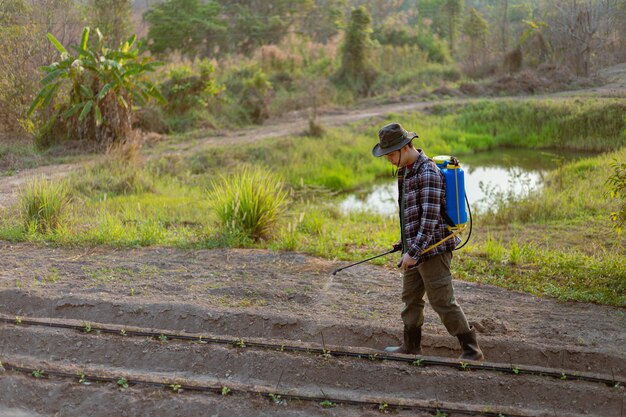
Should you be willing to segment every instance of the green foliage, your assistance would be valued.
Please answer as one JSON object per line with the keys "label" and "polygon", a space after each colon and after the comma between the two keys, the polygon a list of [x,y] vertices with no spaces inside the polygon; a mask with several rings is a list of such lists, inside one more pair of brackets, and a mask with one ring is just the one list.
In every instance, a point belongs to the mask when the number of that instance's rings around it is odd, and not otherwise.
{"label": "green foliage", "polygon": [[458,22],[463,8],[464,0],[444,0],[443,4],[441,9],[445,15],[447,19],[447,34],[449,45],[450,51],[454,54],[456,51],[456,42],[458,27]]}
{"label": "green foliage", "polygon": [[[154,68],[149,59],[139,57],[139,51],[134,45],[136,37],[132,36],[116,50],[103,46],[101,33],[96,29],[98,37],[97,47],[90,47],[90,29],[85,27],[81,40],[80,46],[72,48],[78,52],[76,56],[71,55],[68,51],[51,33],[47,36],[60,54],[61,60],[43,68],[47,74],[41,81],[43,87],[33,101],[29,110],[29,115],[39,108],[55,107],[55,114],[49,125],[44,125],[40,136],[43,140],[42,144],[48,144],[59,138],[46,138],[56,124],[64,123],[71,138],[94,142],[101,146],[108,147],[127,138],[131,128],[131,118],[133,100],[138,104],[146,103],[151,97],[161,99],[160,95],[154,86],[144,78],[144,74]],[[60,92],[67,92],[57,107],[54,102],[55,96]]]}
{"label": "green foliage", "polygon": [[[443,64],[449,63],[451,59],[448,47],[444,41],[434,35],[432,31],[425,25],[418,25],[416,29],[404,26],[399,26],[397,22],[392,22],[391,24],[380,26],[375,29],[372,36],[373,39],[383,45],[387,45],[402,46],[406,45],[411,46],[417,46],[419,49],[427,54],[427,60],[431,62]],[[397,67],[402,64],[396,63]],[[394,64],[395,60],[389,63]]]}
{"label": "green foliage", "polygon": [[234,233],[252,239],[267,238],[273,234],[275,225],[285,206],[287,196],[278,177],[268,171],[245,167],[239,169],[236,173],[226,176],[221,176],[219,180],[213,182],[211,190],[208,195],[209,200],[213,203],[223,229],[225,233]]}
{"label": "green foliage", "polygon": [[34,179],[34,180],[26,185],[19,193],[19,202],[24,229],[35,233],[46,234],[57,230],[64,225],[65,216],[70,199],[67,185],[62,182],[53,182],[44,178]]}
{"label": "green foliage", "polygon": [[89,0],[89,8],[91,15],[91,26],[99,28],[105,36],[108,44],[116,45],[121,43],[131,35],[132,31],[132,0]]}
{"label": "green foliage", "polygon": [[304,33],[311,37],[316,41],[321,42],[327,42],[339,32],[343,24],[343,11],[348,7],[348,0],[316,0],[314,8],[302,18],[302,26]]}
{"label": "green foliage", "polygon": [[370,59],[372,44],[370,37],[371,30],[371,17],[365,8],[360,7],[352,10],[350,21],[346,33],[344,43],[342,47],[342,55],[341,66],[335,77],[336,81],[346,86],[352,91],[359,95],[365,96],[369,94],[370,88],[378,75],[371,64]]}
{"label": "green foliage", "polygon": [[154,5],[143,15],[149,26],[147,37],[149,41],[148,47],[152,53],[158,55],[178,51],[183,55],[188,57],[207,56],[217,45],[215,39],[220,37],[226,31],[226,23],[221,15],[222,8],[216,1],[202,2],[198,0],[167,0]]}
{"label": "green foliage", "polygon": [[612,221],[614,222],[614,227],[617,232],[621,233],[626,225],[626,163],[615,160],[608,166],[611,168],[612,172],[607,181],[610,196],[618,201],[618,206],[616,210],[610,213]]}
{"label": "green foliage", "polygon": [[233,119],[238,119],[239,124],[260,123],[269,117],[269,106],[271,102],[272,86],[266,73],[257,65],[253,64],[248,64],[235,69],[227,74],[224,83],[226,90],[233,99],[232,103],[227,103],[230,112],[235,114],[229,117]]}
{"label": "green foliage", "polygon": [[206,111],[216,97],[223,89],[216,81],[214,75],[215,69],[212,63],[206,59],[201,59],[193,67],[183,64],[170,66],[166,80],[158,87],[166,101],[164,107],[166,114],[173,120],[178,120],[178,123],[169,123],[172,130],[177,131],[185,130],[197,123],[201,117],[202,111]]}
{"label": "green foliage", "polygon": [[310,0],[299,0],[268,2],[260,2],[247,0],[234,2],[225,0],[220,0],[225,9],[230,21],[227,38],[225,37],[223,45],[226,51],[249,54],[261,45],[278,44],[295,22],[299,15],[305,15],[314,9],[314,2]]}
{"label": "green foliage", "polygon": [[467,37],[469,45],[468,57],[475,72],[478,62],[483,60],[485,55],[484,49],[486,48],[487,36],[489,32],[488,22],[482,15],[482,14],[473,7],[469,9],[469,14],[466,19],[462,28],[463,32]]}

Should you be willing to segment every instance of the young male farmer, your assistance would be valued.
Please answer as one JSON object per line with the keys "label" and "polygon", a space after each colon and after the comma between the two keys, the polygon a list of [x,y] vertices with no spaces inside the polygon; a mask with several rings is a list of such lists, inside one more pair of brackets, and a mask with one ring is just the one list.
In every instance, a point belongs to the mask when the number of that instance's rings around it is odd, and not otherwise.
{"label": "young male farmer", "polygon": [[401,239],[394,247],[402,249],[402,257],[398,265],[403,272],[402,301],[406,304],[401,314],[404,325],[404,338],[401,346],[387,347],[385,351],[393,353],[416,354],[421,353],[421,337],[424,318],[424,293],[428,296],[429,302],[440,317],[448,332],[459,339],[463,352],[459,359],[476,361],[483,360],[484,356],[477,343],[475,330],[469,326],[466,316],[454,297],[450,267],[452,251],[460,241],[458,237],[447,240],[429,251],[421,253],[427,248],[445,238],[450,233],[441,214],[445,207],[445,182],[439,169],[423,152],[412,145],[412,139],[419,137],[413,132],[407,132],[397,123],[390,123],[379,130],[379,143],[373,148],[372,153],[375,157],[385,156],[390,163],[398,167],[398,175]]}

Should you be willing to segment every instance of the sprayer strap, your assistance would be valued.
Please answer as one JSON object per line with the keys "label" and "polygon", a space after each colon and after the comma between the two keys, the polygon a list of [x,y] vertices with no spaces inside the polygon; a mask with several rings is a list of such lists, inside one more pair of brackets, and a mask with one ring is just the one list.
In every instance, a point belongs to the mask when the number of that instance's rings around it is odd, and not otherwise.
{"label": "sprayer strap", "polygon": [[[452,228],[456,228],[456,224],[448,214],[447,212],[446,197],[444,197],[441,202],[441,206],[440,211],[442,217],[448,226]],[[415,171],[418,173],[422,166],[428,162],[431,162],[436,165],[435,161],[429,157],[427,160],[422,162],[419,166],[416,167]],[[437,170],[445,186],[445,179],[441,171],[437,166]],[[448,191],[446,187],[446,194]]]}

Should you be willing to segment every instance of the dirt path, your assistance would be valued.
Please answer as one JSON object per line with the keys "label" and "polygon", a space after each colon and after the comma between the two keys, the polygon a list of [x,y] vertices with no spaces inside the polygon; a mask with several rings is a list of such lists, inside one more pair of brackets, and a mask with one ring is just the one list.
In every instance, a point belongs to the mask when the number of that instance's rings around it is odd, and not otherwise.
{"label": "dirt path", "polygon": [[[471,416],[487,410],[513,416],[570,416],[621,416],[625,393],[624,388],[564,378],[476,370],[464,372],[451,366],[410,366],[410,362],[372,360],[287,351],[288,346],[358,352],[373,360],[385,345],[397,343],[400,333],[399,272],[366,264],[341,272],[329,281],[329,275],[339,264],[298,254],[251,250],[182,250],[161,248],[126,250],[100,248],[66,249],[3,244],[0,271],[0,316],[10,322],[1,324],[0,360],[9,368],[0,378],[0,404],[16,415],[76,415],[107,415],[196,416],[205,415],[356,416],[379,414],[368,402],[406,406],[398,415],[433,415],[435,409],[466,409]],[[596,375],[608,380],[626,382],[626,310],[579,303],[561,303],[489,286],[454,282],[459,300],[480,334],[480,341],[490,363],[509,369],[553,368],[567,375]],[[455,365],[459,351],[456,340],[448,335],[431,308],[427,305],[423,358],[436,357]],[[113,326],[114,334],[15,324],[15,317],[44,319],[46,323]],[[121,329],[189,335],[192,341],[156,339],[120,335]],[[227,397],[191,389],[176,395],[167,388],[174,382],[182,386],[229,387],[234,393]],[[93,378],[107,376],[117,381],[122,375],[133,384],[125,391],[111,383],[77,384],[81,373]],[[28,373],[9,369],[15,365],[52,374],[37,381]],[[231,340],[231,344],[197,342],[198,337]],[[328,397],[341,404],[326,410],[319,403]],[[256,348],[253,343],[269,343],[282,348]],[[266,397],[270,392],[284,397],[276,401]],[[240,341],[253,346],[236,347]],[[456,411],[448,416],[469,415]],[[108,408],[97,411],[105,401]],[[158,381],[166,388],[153,386]]]}

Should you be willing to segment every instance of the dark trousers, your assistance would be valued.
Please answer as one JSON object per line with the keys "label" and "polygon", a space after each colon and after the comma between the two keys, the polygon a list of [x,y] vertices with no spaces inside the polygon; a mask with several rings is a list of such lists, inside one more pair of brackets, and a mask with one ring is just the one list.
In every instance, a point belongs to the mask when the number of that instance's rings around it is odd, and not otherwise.
{"label": "dark trousers", "polygon": [[423,298],[425,293],[431,305],[441,319],[450,335],[454,336],[469,332],[470,328],[466,316],[454,297],[450,267],[452,256],[452,252],[445,252],[432,257],[415,267],[409,269],[404,272],[402,298],[405,305],[401,315],[405,327],[410,330],[422,326],[424,322],[424,315],[423,311],[425,303]]}

